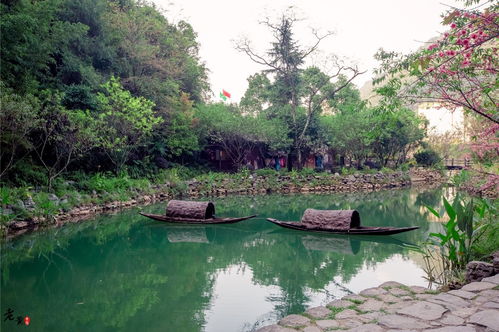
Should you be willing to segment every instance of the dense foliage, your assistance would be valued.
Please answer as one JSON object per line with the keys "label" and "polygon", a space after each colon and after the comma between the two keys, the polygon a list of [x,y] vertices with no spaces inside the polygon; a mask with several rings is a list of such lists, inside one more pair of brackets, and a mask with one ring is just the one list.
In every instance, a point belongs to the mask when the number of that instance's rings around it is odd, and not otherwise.
{"label": "dense foliage", "polygon": [[154,168],[162,158],[175,159],[199,149],[197,137],[192,129],[194,125],[194,104],[201,102],[207,88],[205,68],[198,58],[198,46],[195,33],[189,24],[182,21],[172,25],[153,5],[140,1],[87,1],[49,0],[35,1],[20,0],[1,3],[1,85],[2,91],[1,130],[1,180],[21,184],[17,179],[27,179],[33,170],[45,173],[45,183],[32,183],[51,185],[54,179],[68,169],[94,170],[119,172],[126,166],[133,167],[135,159],[143,161],[145,168]]}
{"label": "dense foliage", "polygon": [[175,163],[189,163],[193,166],[206,164],[199,152],[210,147],[222,148],[227,154],[235,170],[246,164],[248,151],[259,152],[261,160],[279,154],[290,154],[291,166],[301,168],[307,156],[332,152],[339,158],[355,161],[360,169],[368,158],[376,159],[375,164],[384,167],[390,160],[395,167],[405,161],[408,153],[424,136],[422,121],[400,104],[368,108],[351,81],[362,72],[335,59],[333,73],[327,73],[315,66],[304,67],[305,60],[329,34],[316,35],[317,43],[308,50],[300,46],[293,33],[295,19],[284,16],[275,24],[268,20],[266,24],[275,38],[265,56],[261,57],[254,53],[247,41],[237,46],[255,61],[265,64],[270,69],[249,77],[249,87],[240,104],[208,103],[204,96],[208,90],[206,70],[198,57],[196,34],[188,23],[182,21],[172,25],[152,3],[132,0],[118,1],[19,0],[1,3],[1,142],[1,182],[10,186],[31,185],[46,186],[51,190],[57,178],[69,172],[128,174],[135,177],[151,176]]}
{"label": "dense foliage", "polygon": [[302,156],[322,154],[329,152],[349,160],[351,166],[354,159],[360,169],[369,158],[377,160],[378,167],[386,167],[390,161],[394,167],[405,162],[409,152],[417,146],[425,136],[425,122],[411,110],[405,108],[400,98],[394,93],[401,87],[391,85],[378,89],[383,101],[375,107],[368,107],[351,81],[362,73],[357,67],[346,65],[335,58],[330,65],[335,69],[329,74],[315,66],[304,67],[305,58],[315,51],[319,44],[328,34],[321,35],[315,34],[316,44],[310,49],[302,49],[292,35],[296,19],[284,15],[279,22],[273,23],[268,20],[264,22],[275,38],[265,56],[258,54],[246,40],[240,42],[237,47],[254,61],[268,68],[248,78],[249,87],[240,103],[244,112],[263,115],[270,119],[278,118],[287,129],[290,144],[284,150],[291,156],[295,166],[301,168],[305,160]]}

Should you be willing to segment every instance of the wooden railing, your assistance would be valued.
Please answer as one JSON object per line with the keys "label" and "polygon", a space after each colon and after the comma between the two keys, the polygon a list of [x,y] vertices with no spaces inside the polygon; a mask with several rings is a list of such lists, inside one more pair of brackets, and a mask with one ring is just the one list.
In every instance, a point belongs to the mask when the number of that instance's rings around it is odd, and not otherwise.
{"label": "wooden railing", "polygon": [[443,162],[444,166],[448,169],[458,169],[469,168],[472,164],[472,160],[468,159],[458,159],[450,158],[448,159],[444,159]]}

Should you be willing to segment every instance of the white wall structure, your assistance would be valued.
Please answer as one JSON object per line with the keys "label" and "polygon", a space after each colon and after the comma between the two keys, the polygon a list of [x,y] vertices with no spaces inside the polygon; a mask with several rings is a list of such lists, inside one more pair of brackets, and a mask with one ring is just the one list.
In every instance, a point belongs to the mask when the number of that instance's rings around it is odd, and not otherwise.
{"label": "white wall structure", "polygon": [[[429,122],[429,134],[433,134],[440,135],[448,133],[464,132],[464,128],[465,120],[464,113],[462,108],[450,109],[439,106],[437,103],[425,102],[417,105],[416,109],[417,113],[424,116]],[[465,139],[464,135],[462,139]]]}

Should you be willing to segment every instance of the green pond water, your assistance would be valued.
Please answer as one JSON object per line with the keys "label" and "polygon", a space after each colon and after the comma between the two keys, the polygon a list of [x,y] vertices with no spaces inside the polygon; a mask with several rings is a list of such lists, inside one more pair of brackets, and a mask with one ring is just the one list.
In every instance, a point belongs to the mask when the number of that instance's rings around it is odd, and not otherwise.
{"label": "green pond water", "polygon": [[[80,223],[34,233],[2,243],[1,262],[1,289],[2,331],[32,330],[37,331],[250,331],[275,322],[285,315],[302,312],[311,306],[323,305],[342,296],[391,280],[413,285],[426,286],[422,261],[413,245],[425,239],[428,232],[438,230],[440,225],[432,221],[424,205],[439,206],[443,189],[427,191],[410,189],[361,194],[311,195],[278,195],[214,198],[217,216],[240,216],[258,214],[257,218],[230,225],[176,226],[154,221],[138,215],[138,208]],[[283,229],[264,220],[267,216],[283,220],[298,220],[307,207],[322,209],[355,209],[360,212],[362,224],[373,226],[420,226],[418,230],[391,236],[331,236]],[[164,213],[165,202],[142,208],[145,212]],[[17,325],[17,316],[30,316],[30,326]],[[6,319],[9,308],[15,320]]]}

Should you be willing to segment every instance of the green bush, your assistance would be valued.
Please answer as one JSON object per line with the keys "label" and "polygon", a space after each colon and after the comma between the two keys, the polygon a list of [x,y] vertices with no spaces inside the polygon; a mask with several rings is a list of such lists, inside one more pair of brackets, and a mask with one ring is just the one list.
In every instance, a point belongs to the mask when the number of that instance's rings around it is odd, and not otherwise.
{"label": "green bush", "polygon": [[470,180],[471,176],[468,170],[462,170],[461,171],[453,176],[452,175],[451,182],[454,186],[458,187],[466,183]]}
{"label": "green bush", "polygon": [[53,201],[49,199],[49,194],[44,192],[39,192],[41,193],[35,193],[33,197],[34,202],[36,203],[36,207],[35,214],[41,216],[43,216],[47,218],[55,215],[59,210],[59,206]]}
{"label": "green bush", "polygon": [[406,171],[408,171],[412,166],[410,162],[405,162],[407,163],[403,163],[398,166],[398,169],[405,172]]}
{"label": "green bush", "polygon": [[482,260],[487,259],[489,255],[499,249],[499,222],[495,221],[490,221],[484,225],[483,233],[480,238],[476,241],[472,247],[472,254],[471,252],[472,259],[478,260]]}
{"label": "green bush", "polygon": [[478,228],[476,239],[471,248],[471,259],[476,260],[483,260],[488,258],[491,254],[499,249],[499,222],[497,221],[499,218],[497,204],[492,203],[486,199],[481,199],[475,208],[475,216],[477,220],[477,230]]}
{"label": "green bush", "polygon": [[[430,280],[444,284],[461,279],[466,264],[474,258],[482,259],[494,252],[499,246],[497,235],[499,228],[497,221],[497,210],[495,206],[486,200],[480,199],[476,202],[472,199],[466,201],[461,199],[458,193],[451,204],[443,197],[446,214],[448,221],[442,224],[442,232],[429,234],[429,241],[424,249],[424,257],[427,272]],[[445,217],[430,207],[426,206],[430,212],[439,218]],[[435,265],[440,265],[436,269]]]}
{"label": "green bush", "polygon": [[394,170],[386,167],[384,167],[380,169],[380,172],[387,174],[395,173],[394,172]]}
{"label": "green bush", "polygon": [[34,164],[25,160],[22,160],[16,164],[10,172],[7,184],[17,186],[42,186],[46,185],[48,181],[45,171],[42,167],[34,165]]}
{"label": "green bush", "polygon": [[432,166],[440,162],[441,159],[437,153],[433,150],[429,149],[425,149],[415,154],[414,157],[415,158],[418,165],[425,166]]}
{"label": "green bush", "polygon": [[353,168],[350,168],[342,167],[341,170],[341,175],[352,175],[357,171]]}

